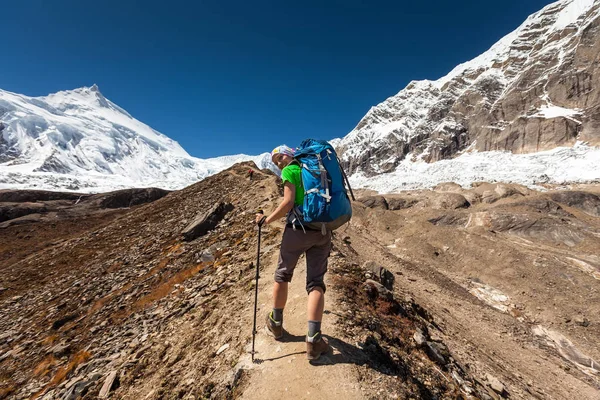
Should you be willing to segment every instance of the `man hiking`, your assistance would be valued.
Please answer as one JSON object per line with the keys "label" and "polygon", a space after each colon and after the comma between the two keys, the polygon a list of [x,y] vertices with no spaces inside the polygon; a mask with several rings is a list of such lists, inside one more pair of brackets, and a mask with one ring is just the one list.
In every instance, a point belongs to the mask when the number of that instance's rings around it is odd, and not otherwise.
{"label": "man hiking", "polygon": [[294,158],[294,150],[284,145],[280,145],[271,152],[272,161],[281,171],[281,175],[284,186],[284,192],[283,199],[275,211],[268,216],[261,214],[256,214],[256,222],[261,225],[271,223],[286,216],[286,225],[283,233],[278,264],[275,274],[273,292],[273,310],[266,315],[266,326],[275,339],[280,340],[283,336],[283,312],[286,304],[288,293],[288,285],[292,278],[295,268],[300,256],[305,252],[307,269],[306,286],[308,297],[307,307],[308,329],[306,338],[307,348],[307,358],[312,361],[319,359],[321,355],[329,352],[330,347],[326,339],[321,336],[321,324],[324,308],[324,296],[326,288],[323,279],[326,272],[329,254],[332,246],[331,242],[332,234],[330,230],[325,231],[309,228],[297,220],[294,210],[295,206],[302,206],[305,195],[301,173],[301,167]]}

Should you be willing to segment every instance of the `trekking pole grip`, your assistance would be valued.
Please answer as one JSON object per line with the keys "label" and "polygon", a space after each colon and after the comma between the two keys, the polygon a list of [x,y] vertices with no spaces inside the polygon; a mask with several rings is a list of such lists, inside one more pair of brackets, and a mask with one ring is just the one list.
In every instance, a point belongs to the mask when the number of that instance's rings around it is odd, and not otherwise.
{"label": "trekking pole grip", "polygon": [[260,209],[255,213],[259,214],[263,215],[263,216],[259,222],[258,223],[259,230],[265,222],[266,221],[266,217],[265,215],[264,217],[264,213],[262,209]]}

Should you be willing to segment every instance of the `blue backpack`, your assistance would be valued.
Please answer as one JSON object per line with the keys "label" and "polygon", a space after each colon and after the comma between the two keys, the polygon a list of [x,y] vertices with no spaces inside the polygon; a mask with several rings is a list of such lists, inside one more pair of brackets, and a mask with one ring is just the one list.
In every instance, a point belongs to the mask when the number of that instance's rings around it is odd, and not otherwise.
{"label": "blue backpack", "polygon": [[[295,157],[301,168],[301,174],[305,195],[302,207],[296,207],[293,211],[295,218],[304,226],[314,229],[321,230],[323,234],[338,228],[350,220],[352,213],[352,207],[346,189],[345,182],[352,192],[346,176],[340,165],[339,160],[334,149],[328,142],[306,138],[296,150]],[[291,221],[293,225],[295,221]]]}

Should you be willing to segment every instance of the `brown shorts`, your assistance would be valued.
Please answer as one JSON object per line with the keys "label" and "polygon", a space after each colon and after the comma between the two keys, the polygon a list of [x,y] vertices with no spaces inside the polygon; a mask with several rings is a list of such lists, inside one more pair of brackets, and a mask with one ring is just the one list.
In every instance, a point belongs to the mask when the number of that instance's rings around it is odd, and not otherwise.
{"label": "brown shorts", "polygon": [[294,231],[292,227],[286,227],[284,231],[280,251],[278,266],[275,272],[275,282],[291,282],[294,270],[300,256],[306,252],[307,275],[306,280],[306,289],[308,293],[317,287],[321,287],[325,292],[326,288],[323,279],[327,271],[328,259],[331,248],[331,231],[324,235],[319,231],[306,230],[306,234],[301,228]]}

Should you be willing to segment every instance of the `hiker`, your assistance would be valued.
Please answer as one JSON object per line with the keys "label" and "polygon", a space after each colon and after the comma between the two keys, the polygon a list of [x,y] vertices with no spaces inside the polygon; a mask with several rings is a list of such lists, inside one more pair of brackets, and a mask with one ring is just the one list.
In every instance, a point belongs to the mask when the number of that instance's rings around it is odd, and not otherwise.
{"label": "hiker", "polygon": [[327,269],[328,258],[331,248],[332,233],[328,230],[324,232],[301,225],[297,222],[293,210],[295,206],[302,206],[305,194],[301,174],[301,168],[298,162],[294,158],[294,150],[284,145],[280,145],[271,152],[272,161],[281,171],[281,175],[284,186],[284,192],[283,199],[275,211],[268,216],[261,214],[256,214],[256,221],[260,226],[272,223],[285,216],[286,220],[286,225],[283,233],[278,264],[275,274],[273,292],[273,310],[266,315],[266,326],[277,341],[283,337],[283,314],[288,294],[288,286],[299,258],[302,254],[306,252],[307,278],[306,276],[308,330],[306,338],[307,348],[307,358],[313,361],[329,351],[330,347],[326,339],[321,335],[321,324],[324,307],[324,296],[326,288],[323,279]]}
{"label": "hiker", "polygon": [[252,181],[254,171],[253,169],[249,169],[248,174],[250,182],[251,181]]}

